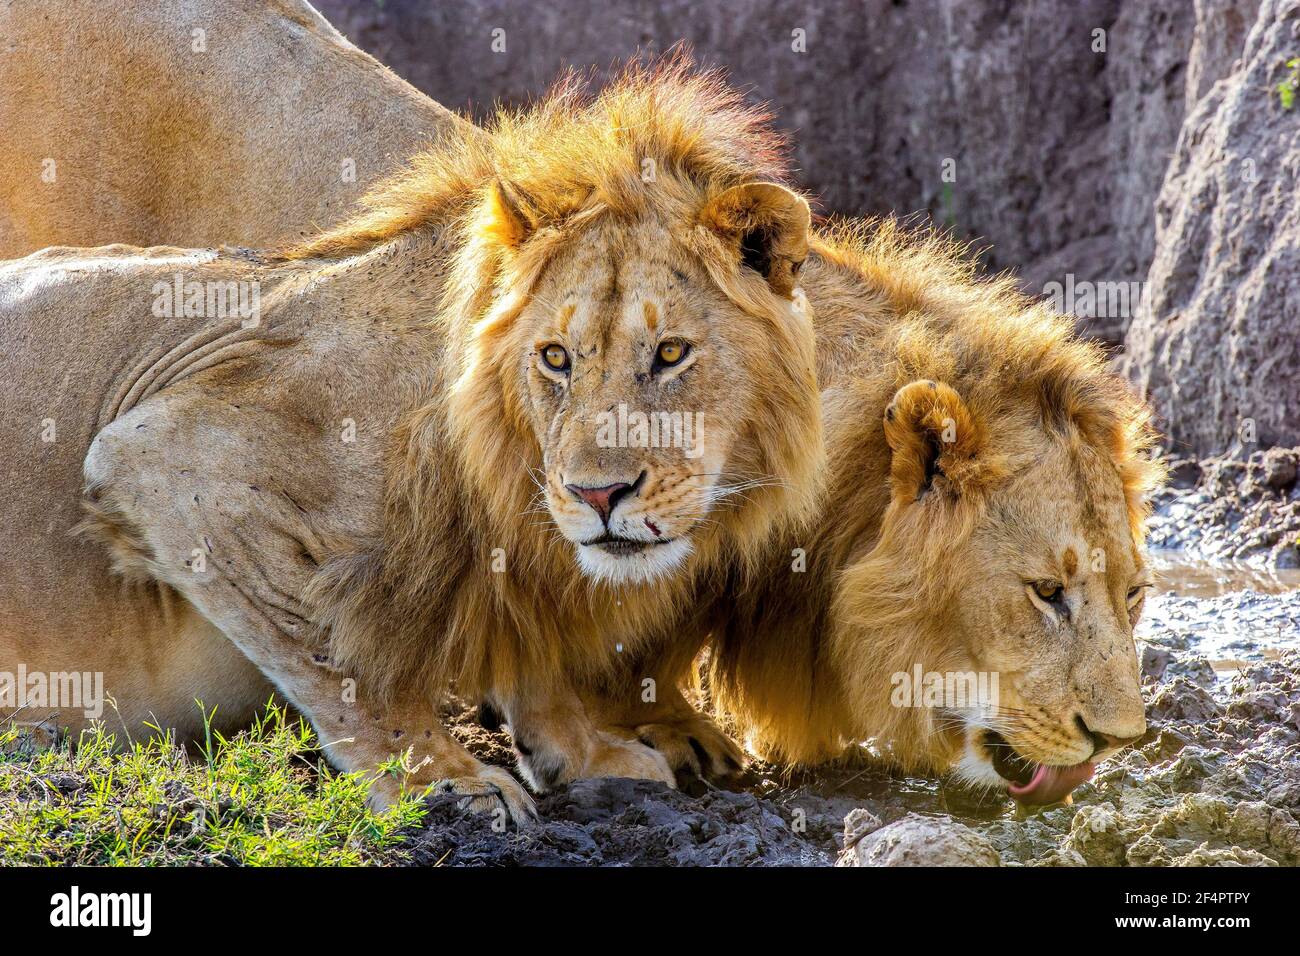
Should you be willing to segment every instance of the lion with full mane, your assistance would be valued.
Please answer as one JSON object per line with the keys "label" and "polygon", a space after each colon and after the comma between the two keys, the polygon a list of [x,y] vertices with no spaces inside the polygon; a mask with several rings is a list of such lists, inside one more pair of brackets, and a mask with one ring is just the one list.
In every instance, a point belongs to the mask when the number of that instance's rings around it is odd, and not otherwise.
{"label": "lion with full mane", "polygon": [[[1004,789],[1022,803],[1054,803],[1089,776],[1095,763],[1143,733],[1145,725],[1133,631],[1152,577],[1143,555],[1145,498],[1160,476],[1147,409],[1107,367],[1101,347],[1077,337],[1070,319],[1018,293],[1011,278],[983,280],[957,243],[887,221],[836,224],[816,234],[801,281],[815,314],[827,464],[823,495],[809,521],[775,535],[764,559],[729,580],[693,635],[682,633],[646,660],[629,662],[623,678],[587,691],[587,707],[604,727],[651,740],[682,702],[642,704],[627,689],[643,672],[656,671],[662,684],[683,681],[707,636],[713,639],[706,680],[715,704],[752,751],[783,764],[809,765],[835,758],[854,742],[873,741],[875,752],[909,771],[956,773],[970,783]],[[711,742],[693,766],[708,776],[722,771]]]}
{"label": "lion with full mane", "polygon": [[[1081,778],[1086,765],[1138,731],[1142,723],[1130,631],[1144,591],[1140,498],[1158,474],[1144,454],[1150,439],[1143,408],[1104,369],[1099,351],[1072,338],[1068,322],[1017,296],[1007,282],[982,283],[952,244],[906,234],[888,224],[839,225],[816,236],[801,282],[817,316],[817,367],[830,450],[827,490],[809,522],[779,531],[768,551],[744,550],[730,579],[720,577],[688,601],[689,625],[642,636],[639,656],[625,646],[615,678],[584,679],[585,713],[556,693],[543,711],[591,741],[605,732],[654,744],[670,763],[717,776],[733,770],[741,752],[690,708],[677,688],[707,635],[716,635],[712,680],[714,694],[753,749],[778,759],[810,764],[841,752],[847,742],[873,737],[895,760],[917,769],[949,769],[1040,801]],[[204,192],[206,241],[240,241],[250,204],[268,236],[300,232],[318,201],[340,209],[353,186],[294,174],[288,184],[267,188],[269,170],[329,170],[338,157],[313,128],[264,142],[245,182],[261,199],[251,205],[233,178]],[[360,94],[335,110],[373,119],[376,140],[402,143],[410,131],[441,126],[446,111],[413,91],[384,92],[392,74],[358,54]],[[895,706],[895,679],[923,658],[929,673],[999,672],[1004,710]],[[353,256],[393,233],[393,208],[421,211],[409,181],[376,205],[369,236],[357,223],[328,240]],[[335,562],[319,583],[350,582],[355,597],[329,606],[344,620],[373,589],[371,561]],[[202,98],[269,128],[276,102],[240,99],[238,81],[205,89]],[[171,239],[147,207],[135,204],[124,235]],[[279,0],[287,14],[260,31],[270,37],[303,20],[308,5]],[[537,742],[517,707],[510,727],[527,751]],[[300,64],[325,90],[327,55]],[[553,759],[541,775],[557,781],[575,769]],[[74,84],[85,58],[72,58],[63,74]],[[455,135],[468,139],[479,132],[458,122]],[[658,686],[652,702],[641,691],[647,678]],[[78,239],[79,220],[58,241]],[[6,126],[30,122],[28,110]],[[238,660],[219,673],[239,673]]]}
{"label": "lion with full mane", "polygon": [[[355,219],[283,254],[156,249],[48,250],[0,268],[7,414],[2,428],[11,560],[0,571],[0,661],[43,671],[99,670],[127,728],[146,720],[193,734],[195,697],[235,726],[275,687],[312,719],[328,756],[343,769],[390,767],[373,788],[378,801],[440,780],[478,807],[502,806],[518,820],[532,812],[528,796],[506,771],[480,765],[438,723],[435,704],[450,684],[467,697],[491,697],[514,726],[533,728],[524,771],[539,786],[578,776],[618,774],[673,780],[663,753],[593,728],[576,700],[550,692],[572,677],[591,677],[676,621],[695,582],[757,552],[773,529],[814,501],[822,462],[811,322],[796,288],[810,229],[807,202],[780,184],[779,149],[763,117],[711,75],[670,64],[629,73],[594,97],[572,82],[529,111],[501,113],[486,137],[448,137],[371,195]],[[600,439],[600,416],[622,406],[671,415],[704,414],[704,440],[685,447]],[[214,284],[255,287],[255,314],[205,315],[201,290]],[[24,711],[22,720],[76,729],[87,721],[53,704]],[[71,538],[84,471],[87,532],[106,546],[118,579],[93,543]]]}

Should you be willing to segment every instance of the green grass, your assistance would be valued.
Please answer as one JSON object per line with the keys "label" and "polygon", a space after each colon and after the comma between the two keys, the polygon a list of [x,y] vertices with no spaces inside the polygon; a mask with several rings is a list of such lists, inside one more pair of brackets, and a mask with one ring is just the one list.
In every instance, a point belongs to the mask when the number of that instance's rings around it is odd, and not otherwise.
{"label": "green grass", "polygon": [[419,798],[408,798],[379,815],[366,808],[367,776],[333,772],[323,761],[310,727],[272,705],[255,726],[228,740],[210,730],[197,758],[162,733],[123,748],[100,723],[73,748],[64,743],[52,749],[32,749],[13,728],[0,732],[0,865],[363,865],[401,862],[404,833],[419,823],[424,812]]}
{"label": "green grass", "polygon": [[1294,107],[1296,90],[1300,89],[1300,58],[1293,58],[1286,61],[1285,65],[1289,72],[1286,78],[1276,86],[1283,109],[1290,110]]}

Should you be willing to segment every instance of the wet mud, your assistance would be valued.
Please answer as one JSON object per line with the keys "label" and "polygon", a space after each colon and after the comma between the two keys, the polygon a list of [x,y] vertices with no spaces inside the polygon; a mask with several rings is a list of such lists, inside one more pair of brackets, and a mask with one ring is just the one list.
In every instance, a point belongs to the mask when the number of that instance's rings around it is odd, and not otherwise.
{"label": "wet mud", "polygon": [[[733,790],[674,791],[658,784],[620,780],[583,781],[539,800],[540,822],[520,832],[459,811],[453,798],[435,798],[425,825],[406,845],[407,861],[418,865],[597,865],[851,866],[912,865],[1300,865],[1300,592],[1285,571],[1211,566],[1180,555],[1155,555],[1167,590],[1151,598],[1138,632],[1149,727],[1140,743],[1101,765],[1093,779],[1074,792],[1072,804],[1024,812],[1007,799],[930,778],[899,776],[859,756],[813,772],[790,774],[762,764],[752,767]],[[456,731],[485,760],[510,765],[508,737],[479,728],[467,708],[455,715]]]}
{"label": "wet mud", "polygon": [[1170,484],[1153,495],[1154,514],[1148,526],[1148,542],[1151,547],[1182,551],[1189,558],[1220,562],[1237,561],[1258,567],[1296,569],[1300,567],[1300,448],[1275,448],[1252,453],[1243,460],[1230,455],[1202,460],[1170,459]]}

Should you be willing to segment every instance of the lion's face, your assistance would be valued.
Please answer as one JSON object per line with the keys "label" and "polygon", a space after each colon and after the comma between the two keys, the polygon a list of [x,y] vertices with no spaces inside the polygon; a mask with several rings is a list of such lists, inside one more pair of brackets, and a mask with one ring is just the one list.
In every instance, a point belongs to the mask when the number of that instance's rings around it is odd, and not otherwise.
{"label": "lion's face", "polygon": [[[771,431],[793,416],[790,404],[815,411],[811,321],[794,302],[790,246],[806,250],[807,208],[802,199],[779,187],[762,184],[722,194],[731,206],[741,192],[745,216],[758,216],[771,227],[742,250],[743,229],[736,234],[734,251],[724,242],[723,282],[737,282],[750,296],[751,309],[736,303],[747,296],[720,287],[718,275],[652,212],[634,220],[611,217],[593,222],[548,258],[509,331],[518,396],[540,454],[540,473],[534,476],[555,527],[574,546],[579,567],[592,579],[615,583],[645,583],[680,567],[703,536],[717,527],[720,510],[745,506],[747,491],[781,482],[766,448]],[[717,227],[699,226],[713,236]]]}
{"label": "lion's face", "polygon": [[[1005,788],[1021,803],[1055,803],[1091,775],[1094,764],[1144,733],[1145,721],[1133,632],[1150,579],[1134,534],[1122,476],[1110,454],[1071,423],[1047,429],[1038,413],[1002,413],[995,428],[975,416],[952,387],[923,379],[900,388],[886,410],[884,427],[891,454],[891,501],[869,575],[851,571],[844,579],[845,607],[857,607],[856,619],[866,627],[889,613],[852,593],[856,581],[869,582],[887,574],[889,601],[902,594],[924,629],[883,650],[891,669],[919,664],[924,672],[961,677],[910,715],[912,746],[936,764],[950,764],[968,781]],[[860,662],[883,656],[878,642],[857,645]]]}
{"label": "lion's face", "polygon": [[1117,472],[1095,450],[1084,448],[1070,452],[1059,444],[1047,451],[1023,474],[995,491],[963,554],[965,593],[956,606],[957,631],[974,671],[999,675],[993,713],[970,719],[964,729],[959,772],[971,780],[1003,787],[1024,803],[1050,803],[1060,799],[1091,774],[1091,766],[1144,733],[1145,719],[1133,633],[1151,579],[1130,531],[1126,502]]}
{"label": "lion's face", "polygon": [[609,227],[592,231],[550,268],[521,319],[520,355],[532,427],[541,451],[546,505],[561,534],[575,545],[578,562],[591,578],[612,581],[647,581],[676,568],[692,551],[694,534],[718,505],[765,476],[752,474],[744,462],[745,430],[756,412],[752,398],[772,360],[763,354],[762,326],[723,294],[659,224],[649,220],[631,229]]}
{"label": "lion's face", "polygon": [[[741,336],[756,332],[752,322],[713,285],[704,271],[677,250],[666,230],[651,221],[628,232],[601,229],[551,267],[522,319],[531,337],[521,343],[532,427],[541,450],[546,504],[560,532],[576,546],[579,563],[591,576],[612,581],[647,580],[677,567],[692,550],[692,533],[739,476],[727,473],[747,412],[745,393],[752,387]],[[724,401],[722,391],[727,385],[733,402]]]}

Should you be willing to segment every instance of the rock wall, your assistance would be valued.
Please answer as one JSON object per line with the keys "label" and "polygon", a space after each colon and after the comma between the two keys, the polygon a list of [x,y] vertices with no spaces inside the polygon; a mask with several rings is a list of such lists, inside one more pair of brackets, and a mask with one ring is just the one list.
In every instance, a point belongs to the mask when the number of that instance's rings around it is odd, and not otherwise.
{"label": "rock wall", "polygon": [[1300,0],[1263,0],[1234,71],[1208,89],[1185,121],[1155,208],[1156,243],[1145,300],[1127,334],[1124,368],[1161,415],[1161,424],[1176,452],[1204,456],[1227,450],[1244,455],[1263,447],[1300,444],[1300,189],[1300,96],[1288,110],[1276,88],[1288,75],[1287,61],[1300,55]]}
{"label": "rock wall", "polygon": [[703,63],[726,67],[735,82],[771,104],[792,136],[797,173],[828,213],[920,215],[978,242],[990,269],[1015,269],[1029,292],[1048,295],[1089,333],[1125,349],[1124,370],[1155,405],[1175,453],[1202,456],[1300,443],[1300,364],[1297,360],[1296,173],[1300,158],[1300,103],[1285,111],[1275,90],[1300,47],[1295,0],[822,0],[793,9],[756,0],[701,5],[684,0],[576,0],[558,7],[527,0],[316,0],[320,8],[348,37],[440,102],[482,118],[496,101],[523,104],[569,66],[601,72],[619,59],[687,41]]}
{"label": "rock wall", "polygon": [[[516,105],[537,94],[565,67],[604,69],[618,59],[688,41],[703,62],[726,67],[734,81],[777,109],[780,123],[795,136],[795,161],[801,179],[819,196],[825,213],[925,215],[986,247],[989,267],[1017,269],[1028,291],[1043,292],[1047,283],[1128,283],[1142,280],[1154,246],[1151,208],[1183,116],[1188,53],[1195,19],[1190,0],[826,0],[793,8],[758,0],[703,4],[682,0],[582,0],[554,7],[529,0],[318,0],[320,9],[345,35],[443,104],[484,116],[495,99]],[[1077,295],[1063,305],[1077,307],[1090,331],[1114,343],[1120,340],[1132,309],[1092,309]],[[1208,44],[1199,75],[1212,76],[1219,64]]]}

